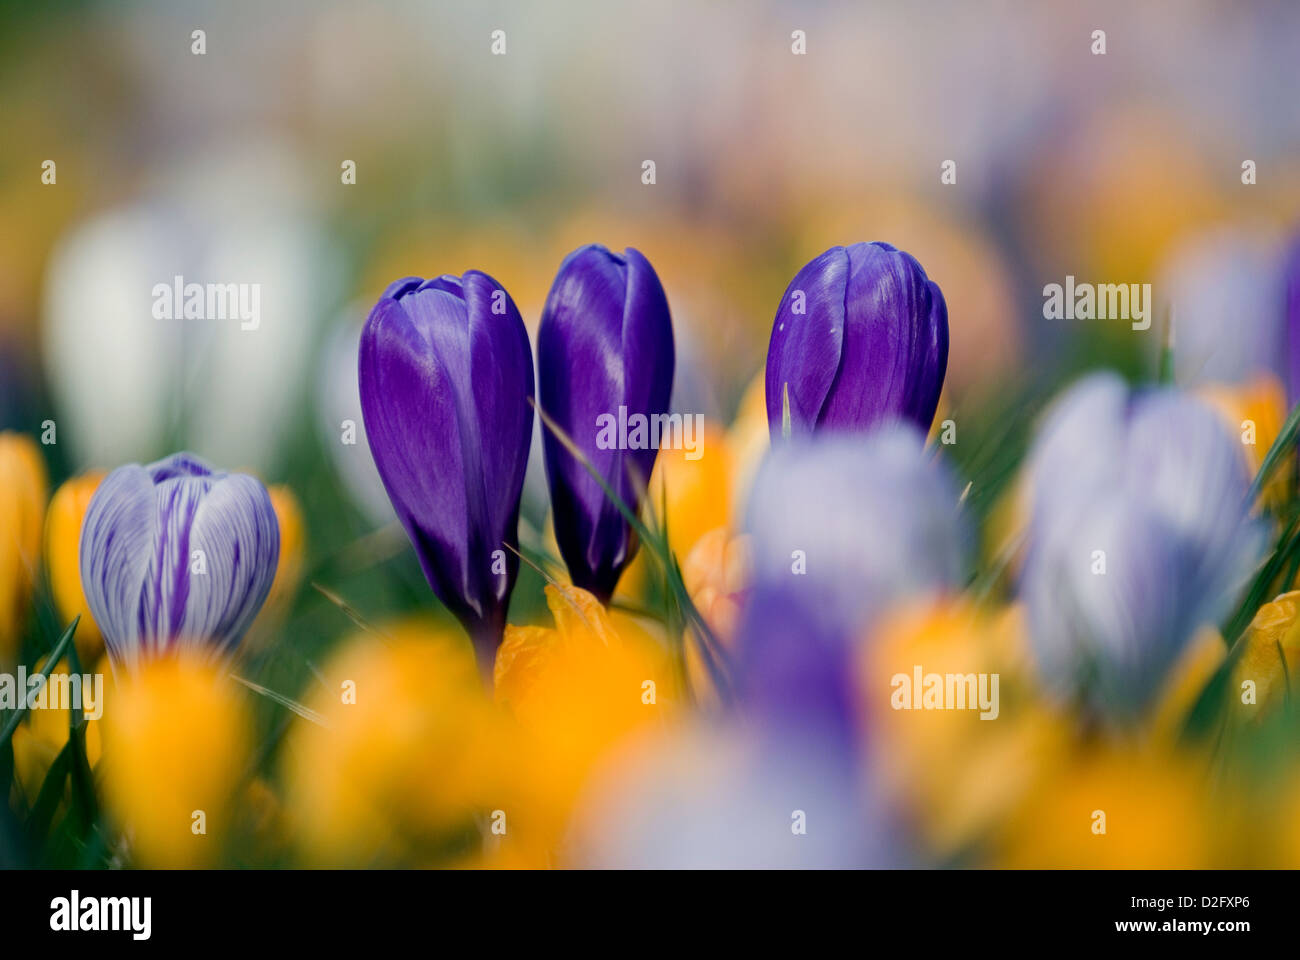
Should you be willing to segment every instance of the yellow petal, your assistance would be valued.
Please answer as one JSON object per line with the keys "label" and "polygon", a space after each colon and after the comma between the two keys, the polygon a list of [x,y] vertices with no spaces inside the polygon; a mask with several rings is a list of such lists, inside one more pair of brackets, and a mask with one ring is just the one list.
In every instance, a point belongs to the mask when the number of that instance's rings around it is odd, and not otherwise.
{"label": "yellow petal", "polygon": [[205,657],[184,652],[151,660],[118,685],[111,708],[105,714],[105,768],[104,791],[106,802],[128,839],[133,861],[142,865],[168,868],[198,866],[219,862],[235,789],[248,768],[250,747],[247,693]]}
{"label": "yellow petal", "polygon": [[[1261,373],[1243,385],[1226,385],[1218,384],[1202,387],[1198,392],[1219,415],[1233,436],[1240,439],[1244,464],[1252,477],[1258,472],[1265,456],[1279,434],[1287,413],[1285,390],[1280,380],[1273,374]],[[1289,470],[1276,472],[1260,496],[1265,502],[1275,505],[1283,504],[1289,496]]]}
{"label": "yellow petal", "polygon": [[1291,692],[1292,680],[1300,666],[1300,623],[1296,622],[1300,609],[1300,590],[1282,594],[1260,608],[1240,641],[1243,648],[1235,663],[1229,697],[1230,715],[1236,722],[1249,722],[1260,718],[1285,701]]}
{"label": "yellow petal", "polygon": [[79,555],[81,528],[90,501],[105,476],[104,471],[92,471],[68,480],[58,488],[50,501],[45,521],[45,547],[48,576],[53,599],[62,624],[68,624],[76,615],[81,617],[75,636],[79,656],[83,665],[93,663],[103,649],[102,635],[88,608],[81,579]]}
{"label": "yellow petal", "polygon": [[0,432],[0,663],[10,663],[17,655],[17,649],[39,567],[40,546],[47,492],[47,477],[44,463],[36,443],[28,436],[10,432]]}

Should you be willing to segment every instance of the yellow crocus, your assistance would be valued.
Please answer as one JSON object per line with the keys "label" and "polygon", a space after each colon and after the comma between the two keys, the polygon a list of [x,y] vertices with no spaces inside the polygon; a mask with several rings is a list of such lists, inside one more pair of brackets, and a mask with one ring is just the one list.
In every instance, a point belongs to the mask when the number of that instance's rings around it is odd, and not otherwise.
{"label": "yellow crocus", "polygon": [[167,868],[195,867],[219,863],[229,835],[232,800],[249,768],[251,756],[247,692],[200,650],[179,647],[174,654],[145,661],[135,673],[120,678],[104,723],[104,799],[126,838],[131,861],[143,866]]}
{"label": "yellow crocus", "polygon": [[495,671],[496,696],[517,721],[520,737],[516,768],[524,833],[520,842],[547,851],[557,843],[570,809],[594,767],[630,735],[660,729],[677,696],[670,660],[664,648],[626,622],[612,618],[593,595],[574,586],[547,586],[546,597],[556,626],[508,626],[497,656]]}
{"label": "yellow crocus", "polygon": [[300,504],[292,489],[285,485],[272,485],[267,488],[279,525],[280,549],[276,572],[266,604],[271,607],[281,607],[291,601],[301,581],[305,556],[305,525]]}
{"label": "yellow crocus", "polygon": [[1291,591],[1283,594],[1261,607],[1238,642],[1243,646],[1234,663],[1228,703],[1230,718],[1236,723],[1252,723],[1269,714],[1294,695],[1300,668],[1300,591]]}
{"label": "yellow crocus", "polygon": [[771,447],[770,431],[766,405],[765,371],[760,370],[752,379],[743,395],[734,421],[728,430],[726,440],[732,466],[731,492],[732,514],[729,523],[738,530],[743,526],[743,516],[749,492],[761,461]]}
{"label": "yellow crocus", "polygon": [[[864,714],[880,749],[879,764],[886,786],[904,808],[913,811],[915,827],[933,853],[948,857],[972,846],[1022,799],[1039,772],[1057,763],[1067,742],[1063,720],[1036,698],[1031,680],[1023,613],[1018,607],[986,610],[959,596],[912,601],[886,614],[863,645],[860,689],[865,701]],[[975,704],[966,709],[905,709],[894,697],[902,682],[910,681],[918,667],[924,675],[975,677]],[[989,694],[991,709],[985,710],[977,702],[981,690]]]}
{"label": "yellow crocus", "polygon": [[1080,749],[1037,780],[1019,805],[1004,818],[993,845],[998,865],[1019,868],[1150,869],[1196,869],[1214,865],[1222,839],[1215,843],[1224,821],[1211,796],[1206,775],[1194,760],[1166,749],[1154,750],[1133,745],[1113,744]]}
{"label": "yellow crocus", "polygon": [[16,657],[39,565],[40,544],[47,492],[46,467],[36,444],[29,436],[10,432],[0,432],[0,663],[12,663]]}
{"label": "yellow crocus", "polygon": [[295,720],[284,750],[285,809],[291,812],[296,846],[304,862],[317,866],[422,865],[437,863],[437,858],[468,856],[479,844],[476,820],[506,808],[508,827],[514,818],[503,781],[507,746],[501,714],[484,693],[470,644],[457,629],[422,618],[406,618],[351,637],[322,669],[322,678],[304,702],[310,714]]}
{"label": "yellow crocus", "polygon": [[[1251,477],[1257,474],[1265,456],[1277,438],[1287,414],[1286,393],[1281,381],[1274,374],[1261,373],[1242,385],[1215,384],[1201,388],[1199,393],[1219,415],[1231,433],[1240,439],[1245,465]],[[1273,505],[1281,505],[1291,494],[1292,471],[1284,469],[1275,473],[1261,494],[1262,500]]]}
{"label": "yellow crocus", "polygon": [[[663,449],[659,451],[646,498],[645,517],[653,516],[659,524],[667,523],[668,545],[680,562],[691,550],[704,533],[730,520],[732,471],[731,454],[723,430],[715,423],[705,420],[694,453],[683,449]],[[625,596],[644,597],[654,560],[648,555],[644,544],[620,580],[619,593]]]}
{"label": "yellow crocus", "polygon": [[90,501],[105,476],[104,471],[91,471],[68,480],[57,489],[50,501],[45,520],[45,552],[48,578],[53,601],[62,624],[68,624],[75,616],[81,616],[74,639],[82,664],[92,663],[103,650],[103,637],[88,608],[81,579],[79,552],[81,528]]}
{"label": "yellow crocus", "polygon": [[[751,551],[749,535],[733,536],[727,527],[719,527],[701,536],[682,564],[683,582],[689,596],[724,651],[734,650],[734,639],[750,577]],[[687,675],[697,699],[712,701],[715,697],[712,675],[697,642],[688,634],[685,650]]]}
{"label": "yellow crocus", "polygon": [[267,489],[279,525],[280,547],[275,575],[266,600],[245,637],[244,646],[246,650],[260,650],[270,643],[294,600],[303,578],[306,550],[306,533],[303,512],[297,497],[288,485],[270,485]]}

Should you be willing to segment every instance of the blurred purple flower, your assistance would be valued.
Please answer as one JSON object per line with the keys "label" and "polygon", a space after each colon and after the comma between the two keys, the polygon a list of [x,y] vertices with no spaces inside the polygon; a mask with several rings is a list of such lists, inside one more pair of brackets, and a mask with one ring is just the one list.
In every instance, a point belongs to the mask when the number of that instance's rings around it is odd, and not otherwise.
{"label": "blurred purple flower", "polygon": [[750,496],[746,525],[753,537],[754,589],[774,588],[805,597],[803,605],[827,623],[831,632],[858,635],[886,605],[914,594],[960,585],[968,536],[960,513],[958,491],[946,467],[926,453],[923,436],[912,427],[902,423],[877,427],[865,435],[803,438],[774,446],[761,465]]}
{"label": "blurred purple flower", "polygon": [[1044,679],[1061,694],[1082,697],[1094,708],[1120,721],[1138,715],[1160,689],[1169,670],[1197,629],[1223,617],[1260,556],[1262,527],[1248,514],[1248,480],[1236,442],[1212,412],[1193,397],[1170,388],[1135,394],[1114,374],[1096,374],[1073,386],[1051,411],[1032,450],[1029,463],[1032,511],[1021,589],[1027,608],[1033,645]]}
{"label": "blurred purple flower", "polygon": [[741,711],[767,733],[783,737],[806,737],[841,749],[846,756],[854,754],[859,732],[853,636],[835,631],[816,610],[805,606],[806,598],[791,586],[767,585],[750,594],[739,629],[738,657],[735,664],[735,691]]}
{"label": "blurred purple flower", "polygon": [[408,278],[391,283],[374,307],[362,331],[358,366],[362,415],[373,457],[392,504],[415,548],[428,582],[473,638],[482,668],[489,671],[505,625],[508,602],[518,573],[517,523],[532,426],[533,366],[527,333],[513,300],[493,277],[471,270],[462,277]]}
{"label": "blurred purple flower", "polygon": [[1284,262],[1284,287],[1288,373],[1287,386],[1288,406],[1294,406],[1300,399],[1300,231],[1293,238],[1286,252]]}
{"label": "blurred purple flower", "polygon": [[566,847],[575,866],[615,869],[841,869],[906,866],[911,858],[900,819],[857,768],[823,743],[758,736],[744,724],[724,723],[683,729],[630,764],[596,778],[578,815],[572,819],[572,835]]}
{"label": "blurred purple flower", "polygon": [[825,430],[859,430],[883,420],[904,418],[927,430],[933,419],[946,371],[948,352],[947,308],[943,295],[914,257],[885,243],[875,242],[832,248],[804,265],[787,288],[774,322],[766,362],[766,402],[772,437],[781,436],[784,397],[787,386],[792,433]]}
{"label": "blurred purple flower", "polygon": [[753,571],[750,591],[738,633],[734,662],[736,695],[741,711],[766,729],[840,745],[842,751],[855,756],[860,725],[854,686],[857,646],[886,607],[912,596],[960,586],[967,539],[953,482],[942,465],[927,456],[921,435],[902,423],[877,427],[864,435],[806,437],[774,446],[759,470],[749,504],[747,524],[751,535]]}
{"label": "blurred purple flower", "polygon": [[[1207,383],[1241,384],[1264,372],[1286,377],[1282,308],[1279,302],[1279,261],[1277,240],[1253,230],[1238,228],[1217,228],[1200,233],[1178,246],[1163,265],[1155,288],[1173,305],[1175,348],[1173,354],[1176,382],[1185,388]],[[1161,337],[1149,337],[1151,350],[1161,349]]]}
{"label": "blurred purple flower", "polygon": [[[562,264],[547,299],[538,331],[539,398],[543,411],[556,422],[626,505],[637,511],[654,466],[657,448],[622,449],[623,444],[598,444],[598,417],[641,416],[647,418],[667,413],[674,376],[674,341],[668,302],[656,273],[642,254],[630,247],[620,256],[599,245],[587,245],[571,253]],[[544,445],[556,540],[574,583],[606,603],[638,547],[636,535],[598,483],[552,431],[545,430]]]}
{"label": "blurred purple flower", "polygon": [[178,645],[206,644],[223,653],[235,648],[269,593],[278,562],[280,538],[277,519],[265,486],[250,475],[217,471],[189,453],[179,453],[145,467],[133,464],[114,469],[97,489],[87,510],[80,541],[80,570],[88,606],[102,630],[114,666],[132,669],[139,661]]}

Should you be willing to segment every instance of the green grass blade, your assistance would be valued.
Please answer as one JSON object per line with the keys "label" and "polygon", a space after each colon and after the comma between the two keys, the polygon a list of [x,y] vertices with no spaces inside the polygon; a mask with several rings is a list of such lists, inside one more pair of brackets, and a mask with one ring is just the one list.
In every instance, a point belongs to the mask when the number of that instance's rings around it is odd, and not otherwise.
{"label": "green grass blade", "polygon": [[[80,618],[79,614],[69,625],[56,643],[41,669],[34,676],[39,677],[43,683],[53,668],[63,657],[71,643]],[[13,734],[26,712],[26,697],[23,691],[22,700],[10,718],[0,735],[0,743],[9,744]]]}

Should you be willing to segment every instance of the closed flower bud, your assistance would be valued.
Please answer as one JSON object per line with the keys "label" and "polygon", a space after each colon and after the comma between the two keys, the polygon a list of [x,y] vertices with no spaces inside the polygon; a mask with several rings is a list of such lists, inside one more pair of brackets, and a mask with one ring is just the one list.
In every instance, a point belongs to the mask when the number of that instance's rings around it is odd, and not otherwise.
{"label": "closed flower bud", "polygon": [[[549,294],[538,333],[539,397],[542,408],[627,506],[638,511],[658,453],[648,437],[651,418],[666,414],[672,389],[675,359],[671,319],[666,295],[653,268],[642,254],[631,247],[619,255],[595,244],[571,252],[562,265]],[[560,437],[548,429],[543,438],[557,543],[574,584],[606,603],[638,547],[636,536],[617,506]]]}
{"label": "closed flower bud", "polygon": [[459,277],[411,278],[391,283],[372,311],[362,332],[359,355],[359,384],[366,435],[380,475],[397,515],[415,548],[428,583],[473,637],[484,672],[490,672],[518,570],[517,524],[532,427],[533,368],[527,333],[513,300],[493,278],[476,270]]}
{"label": "closed flower bud", "polygon": [[179,453],[145,467],[133,464],[112,471],[92,497],[83,526],[80,549],[81,578],[90,611],[99,626],[115,668],[134,669],[142,661],[179,646],[203,646],[222,653],[234,650],[269,593],[279,556],[279,530],[266,487],[249,475],[216,471],[191,454]]}
{"label": "closed flower bud", "polygon": [[766,363],[766,398],[769,427],[774,438],[781,435],[787,398],[791,431],[860,430],[882,420],[905,419],[926,430],[933,419],[946,372],[949,336],[946,304],[941,291],[912,256],[885,243],[873,242],[832,248],[805,265],[787,288],[774,322]]}

